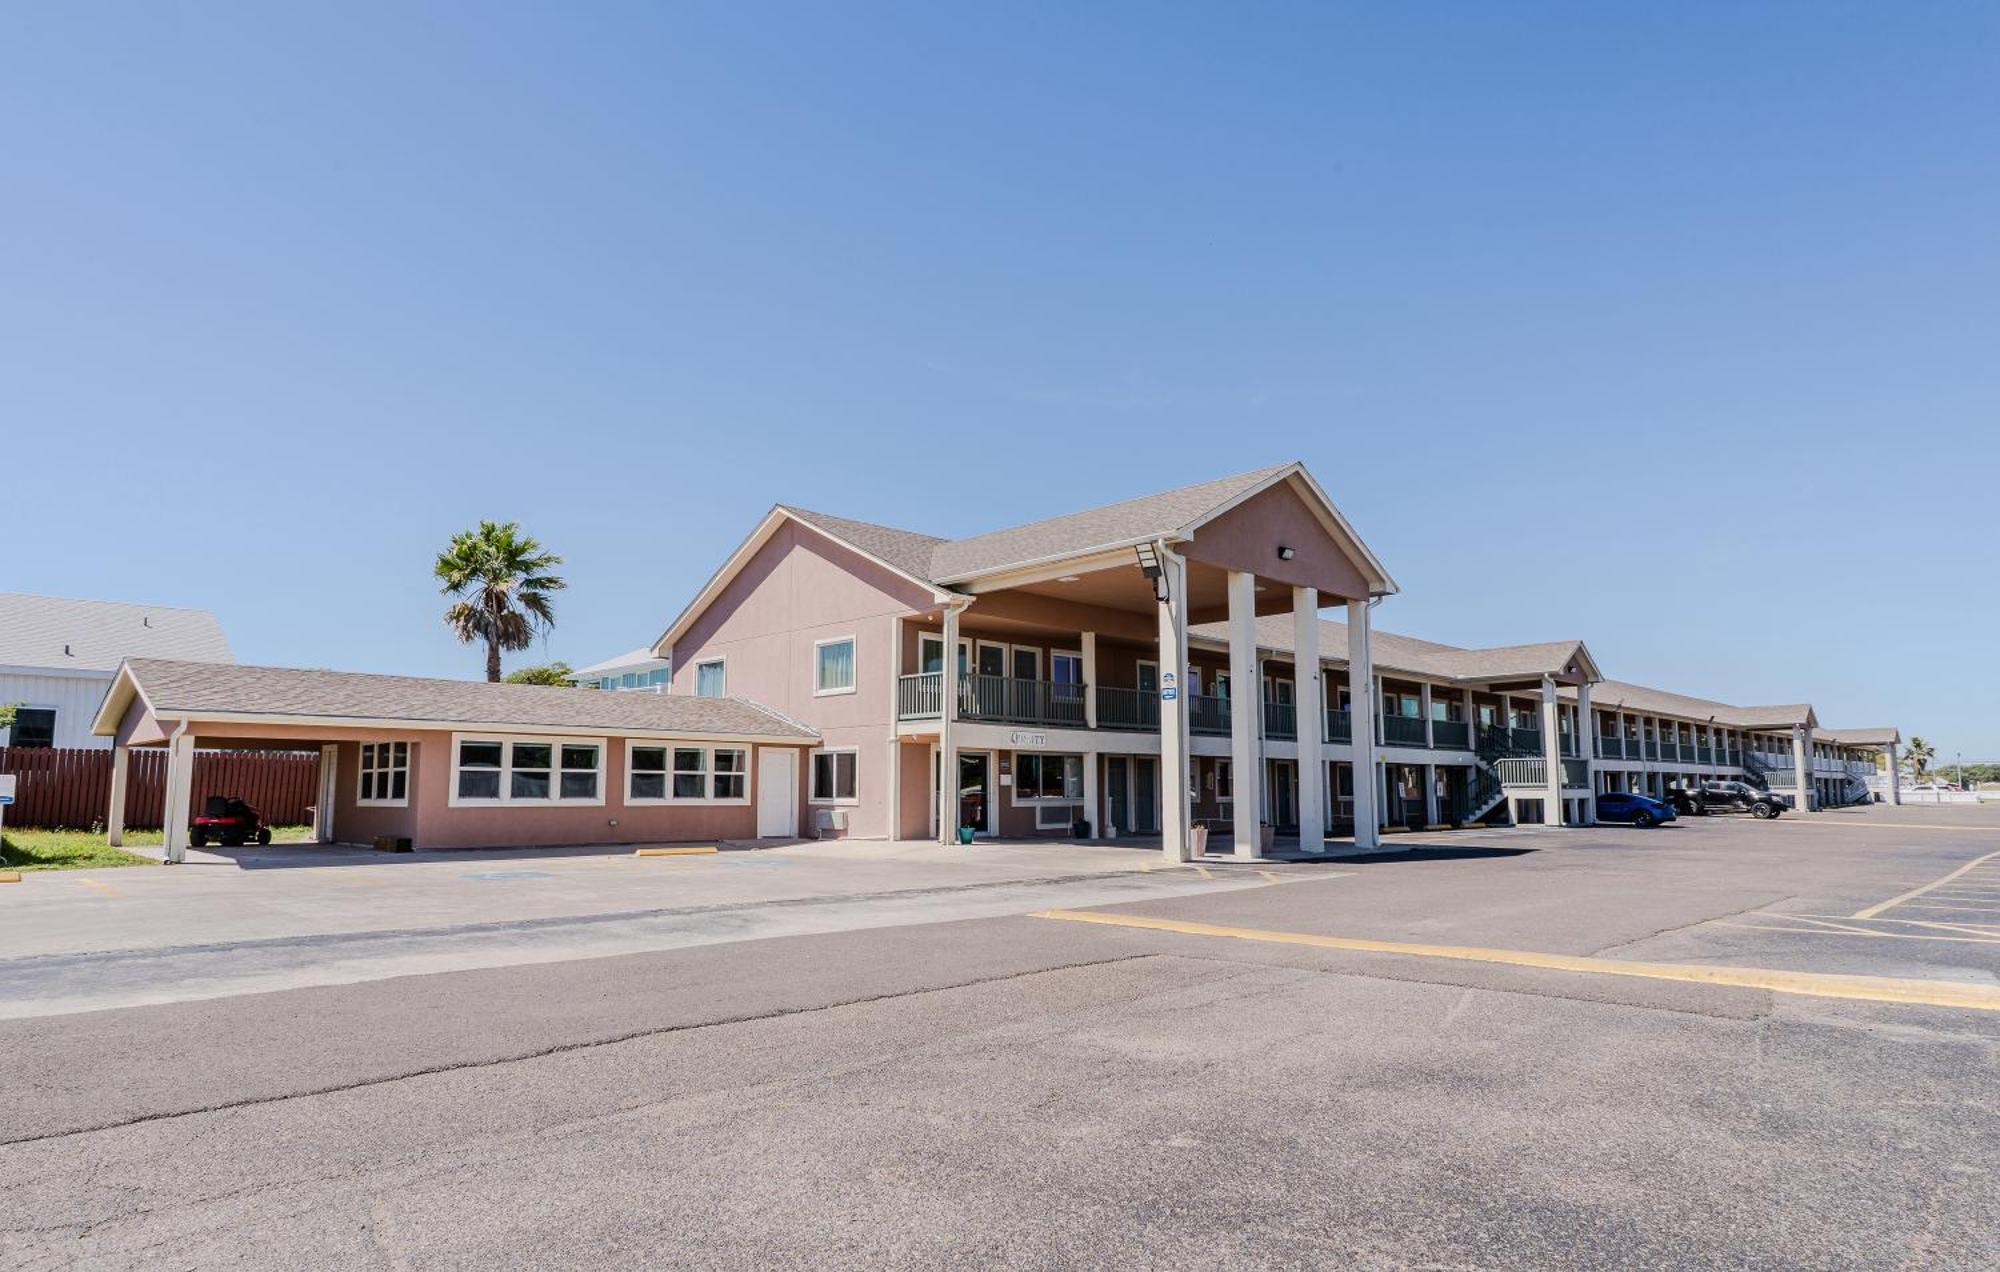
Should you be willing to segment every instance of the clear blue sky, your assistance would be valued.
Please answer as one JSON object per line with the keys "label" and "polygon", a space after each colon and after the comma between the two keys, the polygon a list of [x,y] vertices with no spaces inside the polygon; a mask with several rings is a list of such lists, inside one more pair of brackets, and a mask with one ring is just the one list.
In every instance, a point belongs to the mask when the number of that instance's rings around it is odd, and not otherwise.
{"label": "clear blue sky", "polygon": [[516,519],[569,559],[559,627],[545,652],[580,665],[650,640],[775,500],[959,535],[1295,457],[1306,460],[1404,585],[1380,624],[1455,644],[1584,637],[1612,676],[1737,701],[1814,701],[1829,726],[1894,723],[1954,750],[2000,756],[1995,442],[2000,384],[2000,9],[1990,4],[1382,4],[1359,6],[797,6],[13,5],[0,26],[0,459],[7,515],[0,588],[213,607],[244,661],[478,676],[481,655],[449,640],[428,567],[447,535],[481,517]]}

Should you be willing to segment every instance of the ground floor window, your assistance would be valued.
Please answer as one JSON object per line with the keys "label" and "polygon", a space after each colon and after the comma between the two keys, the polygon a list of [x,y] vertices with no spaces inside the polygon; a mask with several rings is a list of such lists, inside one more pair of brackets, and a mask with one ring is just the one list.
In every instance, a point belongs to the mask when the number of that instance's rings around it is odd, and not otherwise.
{"label": "ground floor window", "polygon": [[1083,773],[1083,757],[1079,754],[1024,753],[1017,754],[1015,781],[1017,801],[1046,800],[1075,801],[1082,799]]}
{"label": "ground floor window", "polygon": [[409,743],[405,741],[360,744],[357,802],[363,805],[381,805],[398,806],[407,804]]}
{"label": "ground floor window", "polygon": [[[457,737],[453,745],[452,804],[516,803],[521,804],[553,803],[602,804],[601,776],[605,744],[600,740],[521,739]],[[383,749],[403,744],[377,744],[376,762],[380,764]],[[388,757],[393,764],[396,755],[392,749]]]}
{"label": "ground floor window", "polygon": [[627,802],[640,804],[666,802],[705,803],[748,803],[748,752],[747,748],[635,744],[629,746]]}
{"label": "ground floor window", "polygon": [[857,799],[857,752],[853,750],[823,750],[812,753],[812,766],[811,800],[818,803],[854,803]]}
{"label": "ground floor window", "polygon": [[18,707],[15,712],[8,743],[11,747],[45,749],[53,747],[55,728],[56,712],[53,708]]}

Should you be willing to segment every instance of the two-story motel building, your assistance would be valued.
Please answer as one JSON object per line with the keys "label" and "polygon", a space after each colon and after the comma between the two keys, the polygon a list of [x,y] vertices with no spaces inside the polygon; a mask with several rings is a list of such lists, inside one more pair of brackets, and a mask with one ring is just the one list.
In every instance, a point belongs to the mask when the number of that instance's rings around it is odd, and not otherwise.
{"label": "two-story motel building", "polygon": [[1175,861],[1205,847],[1253,858],[1284,842],[1317,853],[1330,833],[1373,848],[1384,830],[1487,821],[1589,823],[1596,792],[1728,776],[1769,783],[1808,808],[1865,795],[1870,756],[1895,754],[1895,730],[1821,731],[1810,706],[1736,707],[1606,680],[1581,640],[1470,650],[1374,631],[1372,605],[1397,589],[1386,569],[1301,465],[1293,463],[954,541],[781,506],[773,508],[659,640],[586,677],[627,693],[133,659],[122,664],[92,727],[114,747],[108,834],[121,837],[132,748],[167,750],[168,858],[185,855],[196,747],[318,748],[322,756],[316,839],[439,847],[635,843],[711,838],[1035,836],[1153,840]]}
{"label": "two-story motel building", "polygon": [[1810,706],[1739,708],[1606,680],[1581,640],[1470,650],[1374,631],[1372,603],[1398,590],[1392,577],[1302,465],[1293,463],[957,541],[780,505],[772,509],[652,648],[671,668],[673,693],[746,696],[811,725],[822,736],[802,777],[807,833],[951,840],[958,835],[1159,838],[1166,857],[1186,860],[1202,827],[1227,840],[1208,846],[1251,858],[1282,837],[1318,851],[1314,826],[1372,848],[1385,827],[1459,825],[1505,814],[1519,821],[1591,822],[1595,793],[1626,788],[1661,793],[1668,781],[1741,776],[1797,793],[1808,808],[1847,798],[1875,752],[1894,749],[1894,730],[1856,731],[1857,742],[1820,732]]}

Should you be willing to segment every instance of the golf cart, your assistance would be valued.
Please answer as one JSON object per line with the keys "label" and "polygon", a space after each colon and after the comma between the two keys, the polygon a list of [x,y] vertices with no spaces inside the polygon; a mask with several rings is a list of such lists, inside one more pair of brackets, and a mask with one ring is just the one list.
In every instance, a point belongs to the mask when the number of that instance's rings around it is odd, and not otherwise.
{"label": "golf cart", "polygon": [[253,840],[260,846],[268,845],[272,838],[270,829],[262,823],[259,810],[236,797],[208,796],[202,813],[192,819],[190,841],[194,848],[204,848],[212,839],[230,847],[239,847]]}

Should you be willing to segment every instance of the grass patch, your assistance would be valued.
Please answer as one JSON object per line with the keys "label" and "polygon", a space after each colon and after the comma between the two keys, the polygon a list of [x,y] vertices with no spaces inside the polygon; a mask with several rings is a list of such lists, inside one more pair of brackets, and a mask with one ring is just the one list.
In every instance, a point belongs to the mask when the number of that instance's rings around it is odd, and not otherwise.
{"label": "grass patch", "polygon": [[[0,864],[10,869],[29,870],[94,869],[157,864],[148,858],[106,846],[102,832],[67,830],[9,830],[0,842]],[[127,841],[137,843],[161,843],[161,832],[129,832]]]}
{"label": "grass patch", "polygon": [[[0,842],[0,867],[19,870],[98,869],[159,864],[152,859],[105,845],[103,831],[22,829],[6,831]],[[274,843],[306,841],[310,834],[310,826],[272,826]],[[125,837],[128,846],[161,845],[164,832],[156,830],[128,830]]]}

